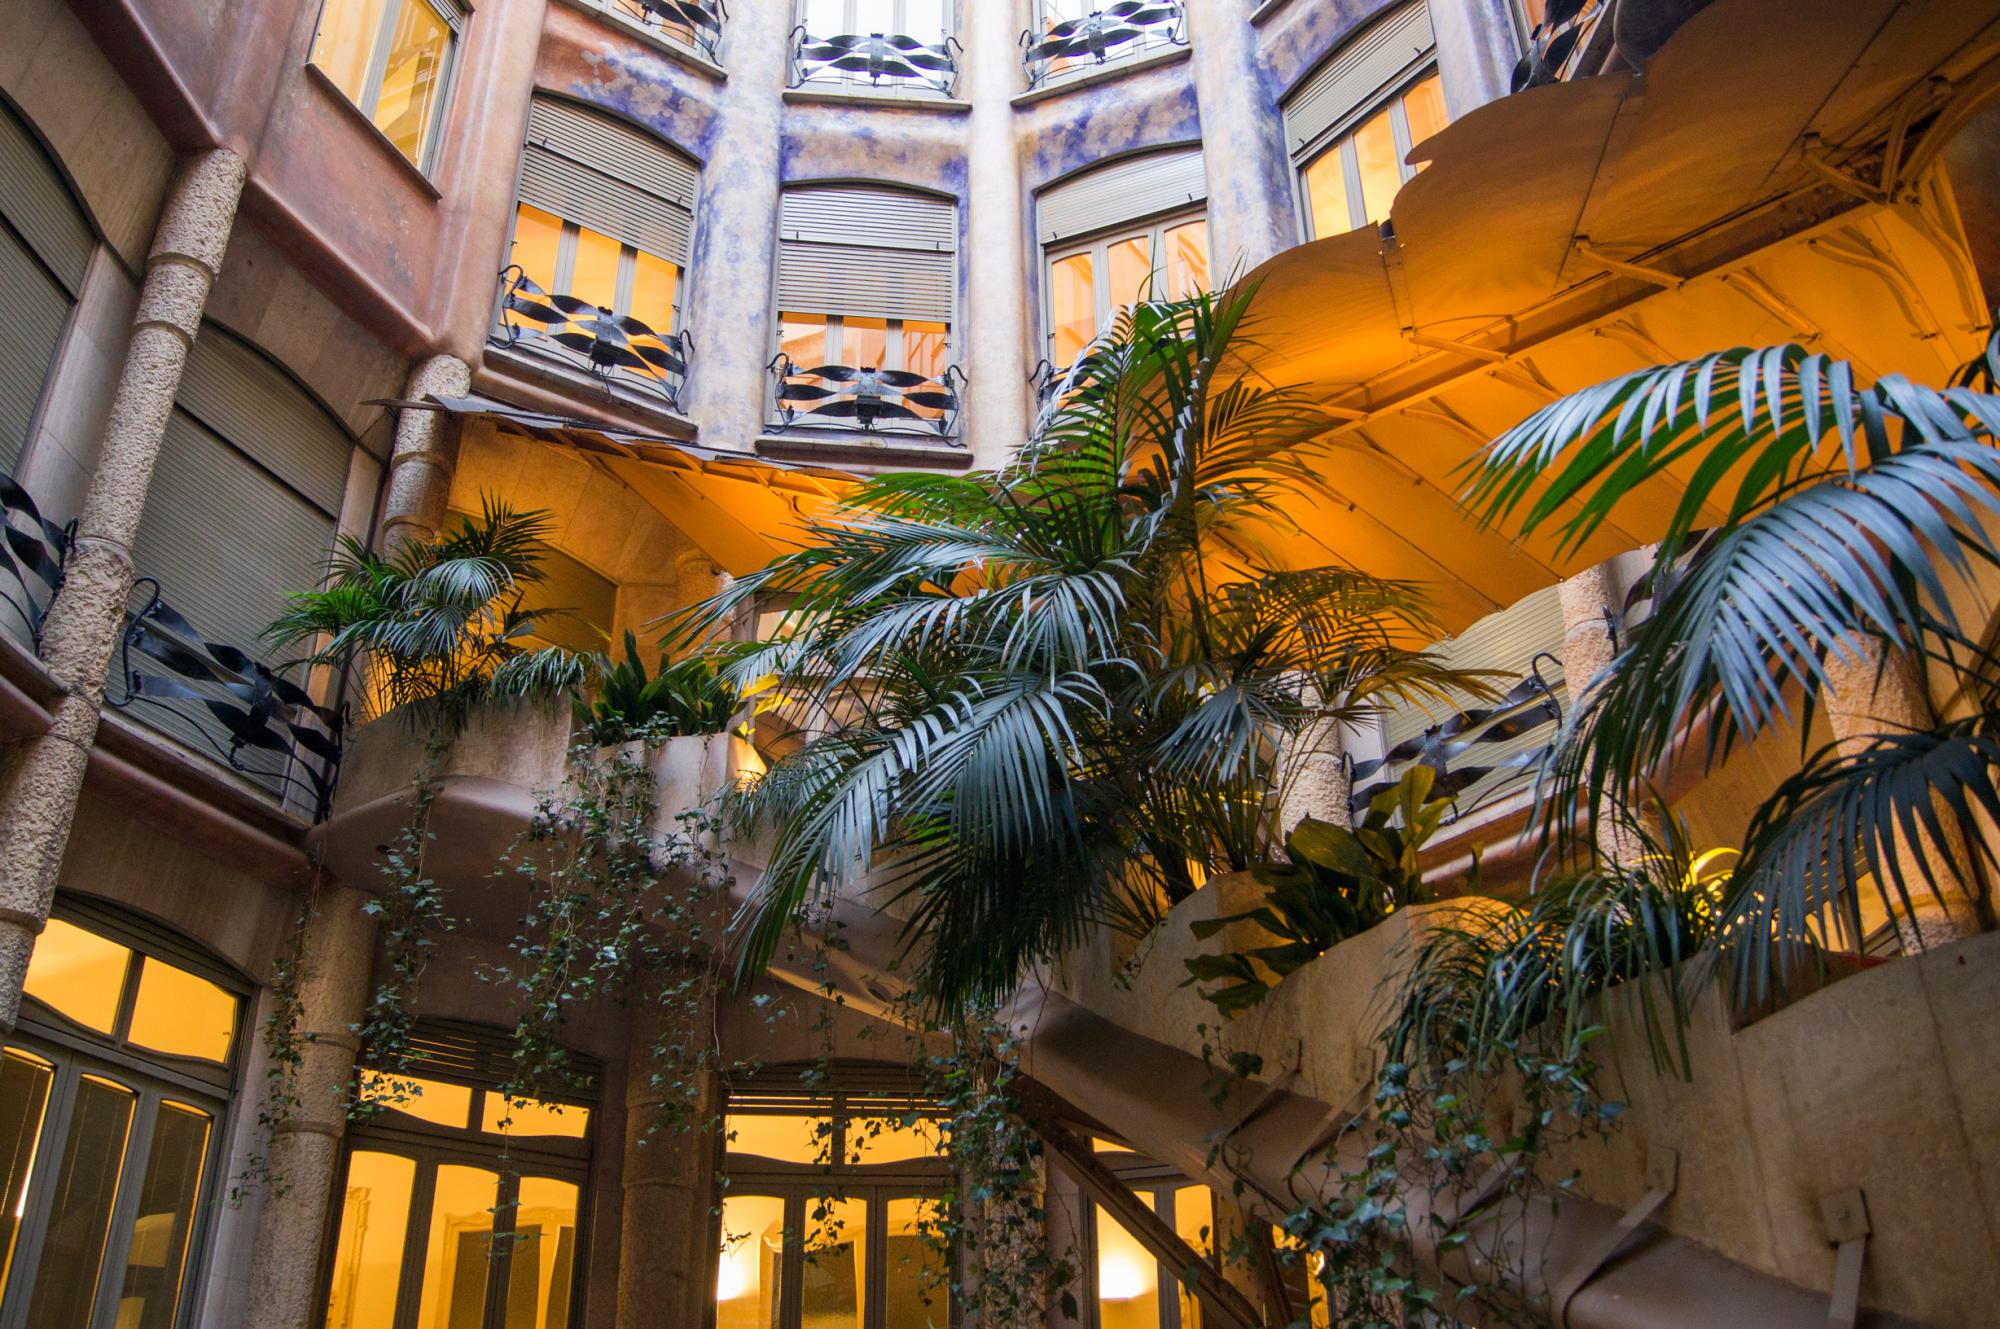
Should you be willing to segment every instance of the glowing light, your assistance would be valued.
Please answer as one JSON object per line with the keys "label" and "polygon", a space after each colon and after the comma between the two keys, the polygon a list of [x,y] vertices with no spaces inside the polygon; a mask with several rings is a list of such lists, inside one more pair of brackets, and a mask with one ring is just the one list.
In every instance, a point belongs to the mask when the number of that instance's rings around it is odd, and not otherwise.
{"label": "glowing light", "polygon": [[716,1299],[719,1304],[740,1300],[752,1295],[758,1290],[759,1280],[758,1256],[759,1244],[753,1235],[746,1233],[733,1239],[725,1245],[719,1264],[716,1287]]}
{"label": "glowing light", "polygon": [[1149,1262],[1142,1261],[1123,1251],[1106,1251],[1100,1254],[1098,1281],[1099,1297],[1104,1300],[1128,1300],[1143,1296],[1153,1291],[1152,1269]]}

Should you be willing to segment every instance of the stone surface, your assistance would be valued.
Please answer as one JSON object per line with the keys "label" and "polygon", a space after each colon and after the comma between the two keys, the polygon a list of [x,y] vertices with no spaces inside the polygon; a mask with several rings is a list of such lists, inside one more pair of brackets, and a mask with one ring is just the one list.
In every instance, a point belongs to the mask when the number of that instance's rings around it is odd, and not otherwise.
{"label": "stone surface", "polygon": [[[457,460],[459,424],[456,418],[440,410],[405,409],[398,412],[394,447],[388,464],[387,489],[381,525],[383,550],[390,553],[410,542],[424,543],[436,537],[443,524]],[[462,359],[440,354],[424,361],[413,370],[406,389],[406,400],[422,401],[429,397],[464,397],[471,389],[471,369]]]}

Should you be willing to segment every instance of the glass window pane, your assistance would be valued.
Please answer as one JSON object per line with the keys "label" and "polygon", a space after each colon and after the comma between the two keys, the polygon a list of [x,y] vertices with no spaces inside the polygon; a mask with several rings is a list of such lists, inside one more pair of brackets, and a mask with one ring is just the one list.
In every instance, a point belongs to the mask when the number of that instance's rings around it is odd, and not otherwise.
{"label": "glass window pane", "polygon": [[350,100],[359,103],[365,91],[369,66],[382,25],[384,6],[390,0],[326,0],[310,59]]}
{"label": "glass window pane", "polygon": [[948,326],[942,323],[919,321],[905,321],[903,327],[904,349],[904,368],[934,380],[941,379],[948,366],[947,356]]}
{"label": "glass window pane", "polygon": [[807,0],[803,20],[810,34],[821,36],[842,35],[848,31],[846,12],[846,0]]}
{"label": "glass window pane", "polygon": [[1347,190],[1341,146],[1337,144],[1323,152],[1306,166],[1303,173],[1309,231],[1312,239],[1347,233],[1351,229]]}
{"label": "glass window pane", "polygon": [[41,1329],[88,1329],[137,1097],[120,1083],[85,1075],[80,1079],[48,1223],[27,1322]]}
{"label": "glass window pane", "polygon": [[800,1287],[802,1310],[801,1329],[862,1329],[867,1290],[865,1285],[867,1221],[867,1201],[850,1199],[815,1199],[806,1201],[806,1227]]}
{"label": "glass window pane", "polygon": [[898,1162],[934,1157],[943,1151],[943,1123],[934,1119],[919,1118],[914,1124],[907,1124],[900,1118],[857,1118],[849,1121],[847,1132],[848,1161],[856,1166]]}
{"label": "glass window pane", "polygon": [[725,1118],[729,1152],[756,1156],[786,1162],[811,1164],[830,1162],[832,1119],[818,1116],[797,1115],[730,1114]]}
{"label": "glass window pane", "polygon": [[414,1160],[397,1155],[358,1150],[350,1155],[334,1262],[326,1329],[392,1329],[399,1292],[416,1169]]}
{"label": "glass window pane", "polygon": [[629,314],[660,335],[672,335],[677,322],[675,310],[680,271],[677,266],[648,253],[635,251],[636,259],[632,302]]}
{"label": "glass window pane", "polygon": [[417,1329],[479,1329],[483,1322],[499,1177],[494,1171],[444,1163],[436,1169],[435,1193],[425,1254]]}
{"label": "glass window pane", "polygon": [[1118,310],[1143,299],[1157,298],[1161,293],[1154,290],[1152,242],[1150,234],[1112,243],[1108,249],[1109,306],[1114,319]]}
{"label": "glass window pane", "polygon": [[1100,1205],[1095,1212],[1100,1329],[1157,1329],[1160,1317],[1157,1261]]}
{"label": "glass window pane", "polygon": [[1092,1136],[1091,1141],[1093,1152],[1100,1154],[1129,1154],[1133,1152],[1128,1145],[1100,1136]]}
{"label": "glass window pane", "polygon": [[461,1129],[469,1127],[473,1089],[468,1087],[419,1077],[389,1076],[377,1071],[363,1069],[360,1079],[361,1102],[439,1125]]}
{"label": "glass window pane", "polygon": [[380,94],[373,115],[374,122],[411,161],[421,163],[435,113],[452,38],[450,27],[425,0],[403,0],[392,35]]}
{"label": "glass window pane", "polygon": [[1058,260],[1051,265],[1050,292],[1052,334],[1051,359],[1059,366],[1069,366],[1097,335],[1094,263],[1091,254],[1080,254]]}
{"label": "glass window pane", "polygon": [[781,346],[785,354],[801,369],[817,368],[826,364],[826,320],[824,316],[787,313],[782,313],[781,318]]}
{"label": "glass window pane", "polygon": [[1184,299],[1209,289],[1208,235],[1205,221],[1194,221],[1175,226],[1164,233],[1169,297],[1176,300]]}
{"label": "glass window pane", "polygon": [[1388,218],[1391,205],[1402,183],[1402,168],[1396,148],[1389,110],[1384,108],[1362,124],[1352,137],[1358,164],[1364,214],[1371,224]]}
{"label": "glass window pane", "polygon": [[848,317],[843,320],[840,359],[842,364],[857,368],[882,368],[886,359],[887,323],[886,319]]}
{"label": "glass window pane", "polygon": [[943,1215],[938,1200],[907,1198],[887,1200],[886,1211],[884,1300],[886,1329],[950,1329],[947,1255],[939,1238]]}
{"label": "glass window pane", "polygon": [[587,229],[580,229],[577,234],[574,267],[566,294],[608,310],[615,308],[618,269],[622,247],[615,239]]}
{"label": "glass window pane", "polygon": [[498,1093],[489,1091],[484,1095],[481,1127],[483,1131],[515,1137],[557,1137],[575,1139],[585,1138],[591,1113],[586,1107],[533,1100],[506,1100]]}
{"label": "glass window pane", "polygon": [[132,952],[125,947],[61,919],[50,919],[35,943],[23,991],[84,1026],[108,1034],[113,1031]]}
{"label": "glass window pane", "polygon": [[781,1198],[732,1194],[723,1198],[722,1247],[719,1256],[716,1291],[717,1307],[716,1329],[774,1329],[781,1308],[780,1282],[784,1236],[784,1202]]}
{"label": "glass window pane", "polygon": [[946,33],[948,0],[903,0],[904,16],[901,28],[902,33],[928,42],[940,40]]}
{"label": "glass window pane", "polygon": [[154,1125],[139,1207],[130,1235],[116,1321],[117,1329],[173,1329],[187,1252],[202,1179],[212,1117],[196,1108],[172,1102],[162,1102]]}
{"label": "glass window pane", "polygon": [[1404,97],[1404,102],[1410,141],[1413,148],[1444,128],[1448,121],[1439,75],[1430,74],[1411,87]]}
{"label": "glass window pane", "polygon": [[561,220],[552,214],[522,202],[518,205],[511,261],[521,267],[527,279],[545,291],[553,292],[555,287],[557,259],[561,233]]}
{"label": "glass window pane", "polygon": [[569,1308],[575,1254],[579,1189],[576,1185],[548,1178],[525,1177],[520,1180],[513,1239],[508,1243],[507,1301],[503,1321],[507,1329],[564,1329],[569,1323]]}
{"label": "glass window pane", "polygon": [[[1208,1187],[1200,1185],[1182,1186],[1171,1193],[1172,1210],[1171,1219],[1176,1233],[1194,1249],[1205,1256],[1213,1255],[1213,1197]],[[1181,1316],[1181,1329],[1201,1329],[1200,1300],[1183,1283],[1176,1280]]]}
{"label": "glass window pane", "polygon": [[225,1063],[231,1054],[238,1013],[238,998],[216,984],[156,958],[144,958],[141,963],[137,994],[128,1038],[135,1044],[163,1053]]}
{"label": "glass window pane", "polygon": [[0,1059],[0,1289],[5,1287],[25,1205],[25,1196],[38,1154],[38,1146],[54,1068],[40,1058],[9,1048]]}

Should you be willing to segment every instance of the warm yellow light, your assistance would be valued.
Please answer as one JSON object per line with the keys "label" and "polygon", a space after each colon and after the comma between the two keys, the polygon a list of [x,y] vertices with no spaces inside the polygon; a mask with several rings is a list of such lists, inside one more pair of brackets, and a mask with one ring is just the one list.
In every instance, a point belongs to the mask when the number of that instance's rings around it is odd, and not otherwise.
{"label": "warm yellow light", "polygon": [[1107,1251],[1100,1255],[1098,1284],[1100,1297],[1105,1300],[1129,1300],[1145,1295],[1153,1290],[1150,1270],[1144,1262],[1124,1252]]}
{"label": "warm yellow light", "polygon": [[1741,857],[1739,851],[1731,847],[1719,847],[1710,849],[1693,858],[1688,870],[1687,884],[1702,889],[1719,900],[1723,889],[1732,878],[1735,858]]}

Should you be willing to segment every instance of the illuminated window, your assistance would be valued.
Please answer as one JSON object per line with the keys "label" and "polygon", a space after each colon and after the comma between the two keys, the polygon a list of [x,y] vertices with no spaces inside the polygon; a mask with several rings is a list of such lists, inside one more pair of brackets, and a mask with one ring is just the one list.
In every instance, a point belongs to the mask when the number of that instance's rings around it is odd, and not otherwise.
{"label": "illuminated window", "polygon": [[424,1022],[413,1042],[421,1063],[412,1075],[363,1074],[364,1099],[378,1109],[371,1119],[351,1132],[327,1294],[327,1329],[395,1329],[398,1306],[414,1295],[419,1329],[504,1324],[510,1329],[565,1329],[570,1323],[583,1183],[587,1174],[592,1108],[586,1103],[510,1097],[500,1087],[511,1061],[503,1032]]}
{"label": "illuminated window", "polygon": [[428,169],[462,18],[456,8],[430,0],[325,0],[312,50],[310,62],[371,120],[403,155],[420,167]]}
{"label": "illuminated window", "polygon": [[1182,217],[1117,229],[1092,239],[1051,248],[1048,257],[1048,292],[1049,362],[1060,369],[1069,366],[1095,338],[1109,330],[1122,310],[1143,300],[1183,299],[1210,289],[1210,267],[1207,228],[1204,217]]}
{"label": "illuminated window", "polygon": [[1405,163],[1410,151],[1443,128],[1447,121],[1440,80],[1436,72],[1428,72],[1322,147],[1315,147],[1300,174],[1306,214],[1312,238],[1334,235],[1386,220],[1399,189],[1422,168]]}
{"label": "illuminated window", "polygon": [[[59,896],[56,910],[30,958],[21,1023],[0,1054],[0,1305],[17,1311],[16,1324],[167,1329],[184,1322],[205,1218],[213,1209],[221,1115],[230,1093],[242,1000],[233,976],[145,924],[104,906]],[[73,1049],[95,1044],[104,1054],[87,1058]]]}
{"label": "illuminated window", "polygon": [[[1160,1261],[1107,1209],[1092,1204],[1089,1210],[1088,1290],[1095,1309],[1095,1329],[1199,1329],[1203,1323],[1202,1305],[1188,1284],[1186,1269]],[[1102,1136],[1091,1136],[1090,1143],[1099,1160],[1139,1197],[1159,1220],[1212,1266],[1216,1261],[1215,1196],[1208,1186],[1191,1182],[1172,1169]]]}

